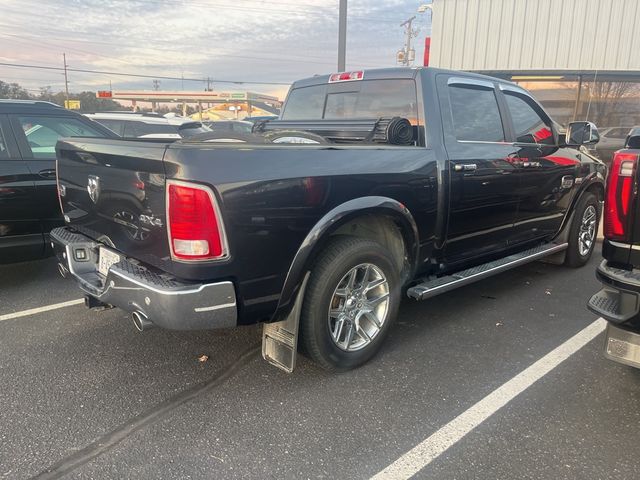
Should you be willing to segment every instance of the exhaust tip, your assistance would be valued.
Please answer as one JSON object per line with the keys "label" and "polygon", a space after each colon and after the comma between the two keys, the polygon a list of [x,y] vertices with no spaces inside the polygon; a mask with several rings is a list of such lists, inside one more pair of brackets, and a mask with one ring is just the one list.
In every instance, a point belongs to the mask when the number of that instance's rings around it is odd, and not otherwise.
{"label": "exhaust tip", "polygon": [[66,267],[61,263],[58,263],[57,267],[58,269],[59,274],[64,278],[66,278],[68,271]]}
{"label": "exhaust tip", "polygon": [[132,321],[137,331],[142,332],[154,326],[154,325],[147,317],[144,313],[137,311],[131,314]]}

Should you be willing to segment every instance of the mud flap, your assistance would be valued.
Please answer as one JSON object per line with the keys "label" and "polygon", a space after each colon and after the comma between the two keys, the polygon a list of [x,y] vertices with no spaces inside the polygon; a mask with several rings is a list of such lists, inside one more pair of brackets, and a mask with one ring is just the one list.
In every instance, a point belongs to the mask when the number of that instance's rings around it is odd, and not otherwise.
{"label": "mud flap", "polygon": [[296,366],[298,337],[300,314],[309,274],[307,273],[303,281],[294,305],[286,319],[278,322],[268,323],[263,325],[262,348],[262,357],[269,363],[283,370],[288,373],[292,373]]}

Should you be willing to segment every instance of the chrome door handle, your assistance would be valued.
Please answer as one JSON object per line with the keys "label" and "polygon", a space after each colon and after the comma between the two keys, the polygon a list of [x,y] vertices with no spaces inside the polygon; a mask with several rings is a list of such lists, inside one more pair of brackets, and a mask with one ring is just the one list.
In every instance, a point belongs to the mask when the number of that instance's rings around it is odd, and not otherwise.
{"label": "chrome door handle", "polygon": [[56,178],[56,170],[54,169],[46,169],[38,172],[38,175],[45,178]]}
{"label": "chrome door handle", "polygon": [[475,164],[455,164],[454,167],[454,171],[473,171],[477,169],[477,165]]}

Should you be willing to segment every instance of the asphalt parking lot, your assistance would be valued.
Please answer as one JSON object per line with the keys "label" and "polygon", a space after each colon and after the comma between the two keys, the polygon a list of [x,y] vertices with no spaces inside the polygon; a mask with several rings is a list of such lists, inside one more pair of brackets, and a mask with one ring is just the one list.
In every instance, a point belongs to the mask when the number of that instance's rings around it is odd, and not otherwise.
{"label": "asphalt parking lot", "polygon": [[[598,286],[593,273],[600,256],[596,254],[589,265],[577,271],[537,262],[421,303],[406,300],[383,350],[373,361],[358,370],[338,375],[327,374],[303,358],[291,376],[264,363],[259,355],[260,329],[256,327],[210,332],[135,331],[124,311],[89,312],[80,304],[16,317],[10,314],[80,298],[74,282],[59,277],[53,259],[0,267],[0,441],[0,478],[330,478],[351,479],[368,478],[396,464],[406,453],[464,415],[506,383],[573,338],[597,320],[583,305]],[[432,461],[414,464],[415,478],[460,479],[474,478],[627,479],[640,478],[640,371],[603,359],[601,332],[495,412],[462,433],[458,442],[444,441]]]}

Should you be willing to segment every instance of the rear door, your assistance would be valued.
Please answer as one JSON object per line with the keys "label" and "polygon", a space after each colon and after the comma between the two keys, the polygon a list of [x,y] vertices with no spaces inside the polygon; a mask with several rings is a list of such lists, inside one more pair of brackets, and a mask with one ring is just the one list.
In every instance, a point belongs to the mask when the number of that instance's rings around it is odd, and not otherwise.
{"label": "rear door", "polygon": [[449,158],[450,200],[447,239],[444,253],[447,261],[451,263],[469,258],[498,252],[506,247],[511,239],[518,206],[517,181],[515,170],[516,148],[507,142],[506,124],[501,114],[494,82],[468,77],[449,77],[441,74],[437,80],[444,130],[445,144]]}
{"label": "rear door", "polygon": [[56,160],[55,147],[59,138],[66,137],[106,137],[106,133],[90,121],[69,115],[33,114],[11,114],[11,122],[22,156],[25,161],[35,185],[35,197],[37,204],[38,217],[41,225],[41,230],[46,236],[54,228],[63,224],[62,217],[57,197],[56,176]]}
{"label": "rear door", "polygon": [[511,119],[518,156],[517,168],[518,188],[520,199],[515,228],[515,242],[524,242],[553,236],[560,228],[575,191],[575,182],[580,172],[579,153],[573,149],[557,147],[557,136],[554,132],[551,120],[537,103],[525,92],[514,89],[510,86],[502,87],[508,115]]}
{"label": "rear door", "polygon": [[0,263],[36,257],[43,253],[44,246],[38,213],[39,205],[36,194],[34,181],[26,163],[21,157],[11,129],[7,115],[0,115]]}

